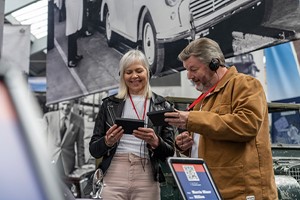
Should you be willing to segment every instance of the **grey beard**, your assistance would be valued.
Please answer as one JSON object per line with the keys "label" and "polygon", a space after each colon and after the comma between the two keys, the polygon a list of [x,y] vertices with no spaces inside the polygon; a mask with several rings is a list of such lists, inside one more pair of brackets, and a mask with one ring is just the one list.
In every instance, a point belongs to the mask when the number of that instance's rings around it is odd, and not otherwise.
{"label": "grey beard", "polygon": [[201,92],[203,92],[204,86],[202,83],[201,85],[197,86],[196,87],[197,90]]}

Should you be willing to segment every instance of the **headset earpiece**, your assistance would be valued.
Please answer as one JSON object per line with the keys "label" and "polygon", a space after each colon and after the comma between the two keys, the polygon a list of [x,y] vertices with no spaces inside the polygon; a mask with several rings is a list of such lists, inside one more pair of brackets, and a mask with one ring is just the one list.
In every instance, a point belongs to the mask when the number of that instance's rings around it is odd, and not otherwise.
{"label": "headset earpiece", "polygon": [[220,63],[219,59],[215,58],[212,58],[211,63],[210,61],[209,66],[210,70],[215,71],[219,68],[220,64]]}

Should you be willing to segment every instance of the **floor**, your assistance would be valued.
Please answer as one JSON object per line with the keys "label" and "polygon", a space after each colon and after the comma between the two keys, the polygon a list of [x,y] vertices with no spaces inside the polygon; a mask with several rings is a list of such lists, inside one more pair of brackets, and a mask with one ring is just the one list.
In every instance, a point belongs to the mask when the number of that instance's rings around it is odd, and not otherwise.
{"label": "floor", "polygon": [[[89,37],[82,37],[78,39],[78,48],[79,54],[83,55],[83,58],[76,68],[67,68],[67,38],[65,35],[65,21],[61,22],[58,21],[58,10],[55,8],[54,44],[54,48],[47,52],[47,90],[47,104],[55,103],[67,99],[79,97],[97,92],[111,89],[117,87],[118,81],[118,62],[122,55],[123,54],[113,49],[108,47],[103,32],[100,30],[95,31],[93,35]],[[106,85],[108,87],[102,87],[102,85]]]}

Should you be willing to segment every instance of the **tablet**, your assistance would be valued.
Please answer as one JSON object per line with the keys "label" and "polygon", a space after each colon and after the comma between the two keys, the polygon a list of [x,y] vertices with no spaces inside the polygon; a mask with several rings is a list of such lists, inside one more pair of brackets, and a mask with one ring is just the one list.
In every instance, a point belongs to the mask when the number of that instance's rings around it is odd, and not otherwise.
{"label": "tablet", "polygon": [[168,163],[177,185],[184,200],[196,199],[217,200],[222,200],[221,196],[216,186],[215,185],[211,175],[210,174],[207,166],[204,160],[198,158],[172,157],[168,157]]}
{"label": "tablet", "polygon": [[164,109],[166,110],[162,110],[152,111],[148,112],[147,115],[155,127],[156,126],[168,126],[169,124],[163,120],[166,118],[164,117],[164,113],[169,112],[174,112],[174,109]]}
{"label": "tablet", "polygon": [[133,130],[137,130],[140,127],[144,127],[144,121],[142,120],[127,118],[116,118],[115,120],[115,124],[119,125],[117,126],[122,126],[123,130],[124,128],[124,133],[127,134],[132,134],[133,132]]}

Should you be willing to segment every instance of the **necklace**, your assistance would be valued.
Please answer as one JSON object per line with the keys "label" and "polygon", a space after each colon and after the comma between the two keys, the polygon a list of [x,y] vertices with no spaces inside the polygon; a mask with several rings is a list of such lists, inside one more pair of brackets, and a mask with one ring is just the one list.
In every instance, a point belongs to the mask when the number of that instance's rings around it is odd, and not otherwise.
{"label": "necklace", "polygon": [[[138,118],[139,120],[140,118],[140,117],[136,109],[136,107],[134,103],[130,94],[129,93],[129,97],[134,110]],[[147,98],[145,96],[144,104],[144,108],[143,113],[142,120],[144,120],[146,111]]]}

